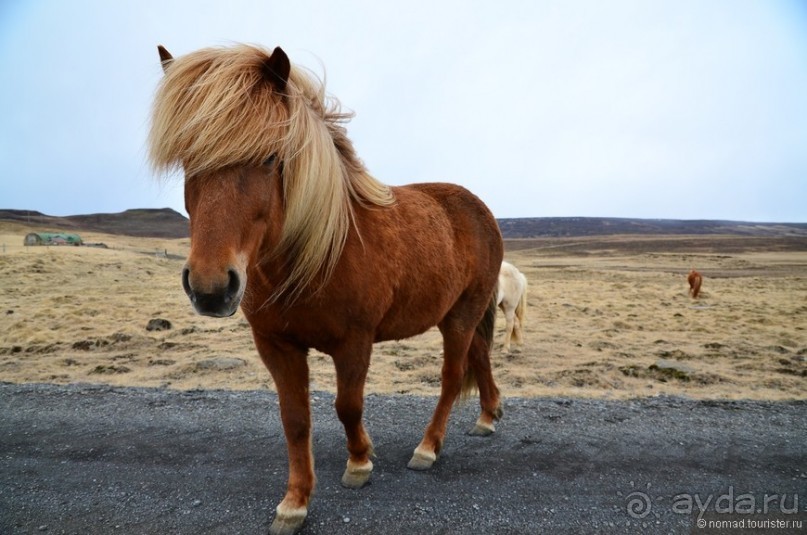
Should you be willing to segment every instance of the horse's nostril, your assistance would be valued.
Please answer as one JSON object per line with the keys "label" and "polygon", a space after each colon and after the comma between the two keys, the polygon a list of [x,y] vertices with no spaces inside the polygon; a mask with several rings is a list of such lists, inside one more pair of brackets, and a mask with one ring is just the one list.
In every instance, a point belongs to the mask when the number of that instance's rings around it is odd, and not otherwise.
{"label": "horse's nostril", "polygon": [[234,269],[230,269],[228,272],[229,277],[225,301],[230,302],[237,295],[240,288],[240,279],[238,273]]}
{"label": "horse's nostril", "polygon": [[189,279],[190,270],[187,267],[182,270],[182,285],[184,290],[188,296],[192,296],[192,291],[190,286]]}

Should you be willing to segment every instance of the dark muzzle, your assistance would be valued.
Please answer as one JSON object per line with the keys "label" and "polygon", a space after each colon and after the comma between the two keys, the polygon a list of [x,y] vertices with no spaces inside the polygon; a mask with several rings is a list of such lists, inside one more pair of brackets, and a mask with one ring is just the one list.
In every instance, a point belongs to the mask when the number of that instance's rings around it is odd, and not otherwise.
{"label": "dark muzzle", "polygon": [[213,286],[210,290],[204,292],[196,291],[191,282],[191,273],[189,268],[185,267],[182,273],[182,281],[183,287],[197,313],[207,316],[218,317],[227,317],[234,314],[240,303],[242,285],[238,273],[232,269],[228,269],[228,279],[226,284]]}

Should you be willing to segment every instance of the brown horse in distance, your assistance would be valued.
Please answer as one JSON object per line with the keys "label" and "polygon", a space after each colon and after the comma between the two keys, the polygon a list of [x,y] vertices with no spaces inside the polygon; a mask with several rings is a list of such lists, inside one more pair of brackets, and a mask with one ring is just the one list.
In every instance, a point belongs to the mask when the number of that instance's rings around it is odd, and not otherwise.
{"label": "brown horse in distance", "polygon": [[315,484],[307,355],[311,347],[330,355],[335,365],[337,388],[335,409],[347,435],[348,463],[341,482],[347,487],[360,488],[370,479],[372,443],[362,421],[364,386],[374,342],[411,337],[437,325],[444,339],[441,393],[433,416],[408,466],[416,470],[430,469],[441,449],[451,407],[460,394],[478,386],[481,410],[472,434],[491,434],[502,408],[489,361],[496,307],[496,285],[503,254],[502,238],[493,215],[477,197],[458,185],[434,183],[391,188],[373,178],[356,155],[341,123],[348,119],[335,100],[326,98],[322,83],[304,69],[291,64],[283,50],[239,45],[228,48],[208,48],[174,59],[163,47],[158,47],[165,75],[156,94],[149,138],[150,158],[156,171],[183,170],[186,208],[190,216],[191,248],[181,283],[198,313],[218,317],[230,316],[240,307],[251,326],[257,351],[275,381],[288,450],[289,480],[270,530],[274,533],[293,533],[303,525]]}
{"label": "brown horse in distance", "polygon": [[689,273],[687,278],[689,286],[689,293],[692,298],[698,298],[700,292],[703,279],[702,275],[693,268]]}

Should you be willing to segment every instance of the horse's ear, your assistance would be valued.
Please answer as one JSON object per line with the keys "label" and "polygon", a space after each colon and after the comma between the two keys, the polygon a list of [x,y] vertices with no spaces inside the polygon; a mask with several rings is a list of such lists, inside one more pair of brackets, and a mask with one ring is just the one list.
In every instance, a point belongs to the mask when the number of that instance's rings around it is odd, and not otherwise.
{"label": "horse's ear", "polygon": [[276,47],[271,56],[266,59],[263,64],[263,73],[265,78],[272,86],[276,91],[281,92],[285,90],[290,72],[291,67],[289,59],[285,52],[280,47]]}
{"label": "horse's ear", "polygon": [[162,45],[158,45],[158,51],[160,58],[161,64],[164,72],[167,72],[168,67],[173,60],[173,57]]}

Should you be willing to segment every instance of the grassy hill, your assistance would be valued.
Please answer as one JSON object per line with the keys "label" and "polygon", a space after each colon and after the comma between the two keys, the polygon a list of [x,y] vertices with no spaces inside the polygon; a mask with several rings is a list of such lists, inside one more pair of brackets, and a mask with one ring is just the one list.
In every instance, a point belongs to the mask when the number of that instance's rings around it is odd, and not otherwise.
{"label": "grassy hill", "polygon": [[91,231],[117,235],[124,235],[138,237],[167,238],[183,238],[189,235],[188,219],[181,214],[169,208],[161,209],[132,209],[117,213],[104,213],[59,217],[46,215],[36,211],[22,210],[0,209],[0,221],[15,222],[39,229],[70,231]]}
{"label": "grassy hill", "polygon": [[712,234],[750,236],[807,237],[807,223],[763,223],[728,221],[609,218],[583,217],[556,217],[554,218],[533,218],[499,219],[499,225],[505,238],[573,237],[640,234],[649,235],[708,235]]}
{"label": "grassy hill", "polygon": [[[807,237],[807,223],[764,223],[729,221],[612,218],[582,217],[553,217],[549,218],[519,218],[498,220],[503,235],[505,239],[555,238],[619,235],[725,235],[759,237]],[[0,220],[25,224],[43,230],[90,231],[139,237],[170,238],[183,238],[189,235],[188,219],[181,214],[169,208],[159,209],[132,209],[117,213],[104,213],[56,217],[29,210],[0,209]]]}

